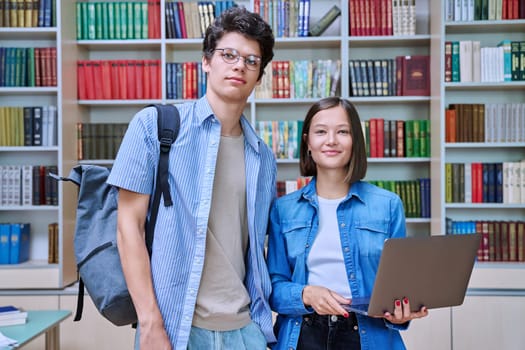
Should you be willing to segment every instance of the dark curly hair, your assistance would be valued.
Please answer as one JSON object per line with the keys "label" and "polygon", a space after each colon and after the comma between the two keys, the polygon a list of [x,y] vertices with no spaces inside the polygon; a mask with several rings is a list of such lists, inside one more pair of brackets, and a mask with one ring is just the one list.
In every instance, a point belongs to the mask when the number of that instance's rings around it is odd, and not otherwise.
{"label": "dark curly hair", "polygon": [[320,100],[310,107],[305,117],[303,125],[300,149],[300,167],[301,175],[306,176],[317,176],[317,168],[316,164],[312,158],[308,153],[308,136],[313,117],[320,111],[329,109],[340,106],[344,109],[347,115],[350,126],[350,131],[352,138],[352,152],[350,160],[347,166],[347,173],[345,180],[349,183],[357,182],[365,177],[367,169],[367,161],[365,141],[358,112],[352,103],[345,99],[338,97],[329,97]]}
{"label": "dark curly hair", "polygon": [[265,68],[274,56],[273,49],[275,41],[271,27],[257,14],[249,11],[244,7],[240,6],[236,6],[223,11],[220,16],[216,18],[212,24],[207,28],[203,42],[203,56],[208,60],[211,58],[219,40],[227,33],[234,32],[240,33],[247,38],[258,42],[262,54],[261,65],[258,80],[261,80]]}

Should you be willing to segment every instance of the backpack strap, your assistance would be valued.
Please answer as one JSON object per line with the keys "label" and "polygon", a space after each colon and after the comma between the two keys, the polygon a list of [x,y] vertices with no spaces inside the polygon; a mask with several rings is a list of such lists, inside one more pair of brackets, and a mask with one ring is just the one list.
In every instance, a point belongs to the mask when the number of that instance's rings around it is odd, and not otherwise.
{"label": "backpack strap", "polygon": [[159,160],[157,172],[156,185],[150,214],[150,218],[146,226],[146,244],[148,251],[151,257],[151,251],[155,225],[159,208],[161,194],[164,198],[164,205],[169,206],[173,205],[168,180],[169,156],[171,146],[178,136],[180,125],[180,117],[178,109],[173,105],[169,105],[154,104],[149,106],[157,108],[157,115],[158,137],[160,144]]}

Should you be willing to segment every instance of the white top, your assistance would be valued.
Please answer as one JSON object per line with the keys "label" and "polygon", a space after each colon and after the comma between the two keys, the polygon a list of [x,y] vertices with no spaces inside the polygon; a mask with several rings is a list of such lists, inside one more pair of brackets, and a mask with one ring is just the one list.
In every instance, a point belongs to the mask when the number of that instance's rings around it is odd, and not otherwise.
{"label": "white top", "polygon": [[318,232],[307,260],[307,267],[309,272],[308,279],[308,285],[316,285],[323,286],[336,292],[346,298],[351,298],[351,293],[344,263],[339,231],[336,209],[344,198],[334,199],[327,199],[318,197],[319,207],[319,227]]}

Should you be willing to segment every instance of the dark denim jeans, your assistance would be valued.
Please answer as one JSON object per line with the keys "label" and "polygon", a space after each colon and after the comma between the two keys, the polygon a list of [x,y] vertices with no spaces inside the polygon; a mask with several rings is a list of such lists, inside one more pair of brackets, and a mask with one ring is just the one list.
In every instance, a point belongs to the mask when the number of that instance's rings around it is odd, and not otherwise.
{"label": "dark denim jeans", "polygon": [[303,321],[298,342],[297,350],[361,350],[359,330],[356,317],[354,313],[350,313],[350,317],[346,318],[341,316],[329,315],[312,314],[303,316]]}

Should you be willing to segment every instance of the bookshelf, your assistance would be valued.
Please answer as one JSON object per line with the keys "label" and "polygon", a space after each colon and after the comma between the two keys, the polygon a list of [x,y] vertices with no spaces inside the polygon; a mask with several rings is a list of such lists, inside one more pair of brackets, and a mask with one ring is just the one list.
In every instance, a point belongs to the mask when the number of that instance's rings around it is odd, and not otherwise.
{"label": "bookshelf", "polygon": [[[68,147],[67,128],[67,106],[75,96],[63,81],[63,68],[68,66],[67,54],[68,50],[67,32],[61,21],[62,11],[68,11],[68,3],[61,5],[60,0],[56,0],[56,5],[50,13],[48,26],[30,27],[0,27],[0,47],[31,48],[49,47],[56,48],[56,84],[42,81],[42,85],[29,83],[25,84],[17,81],[16,85],[6,84],[0,88],[0,107],[57,106],[57,143],[41,146],[0,146],[0,165],[30,165],[34,167],[40,165],[56,165],[61,173],[67,171],[71,165],[67,160]],[[74,198],[74,192],[59,185],[57,189],[58,205],[49,204],[37,205],[33,204],[19,205],[15,203],[0,206],[0,222],[5,223],[15,222],[30,223],[30,253],[28,261],[17,264],[0,265],[1,289],[61,288],[76,281],[76,272],[73,253],[72,218],[74,218],[70,198]],[[48,263],[48,225],[55,222],[58,224],[58,263]]]}

